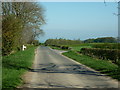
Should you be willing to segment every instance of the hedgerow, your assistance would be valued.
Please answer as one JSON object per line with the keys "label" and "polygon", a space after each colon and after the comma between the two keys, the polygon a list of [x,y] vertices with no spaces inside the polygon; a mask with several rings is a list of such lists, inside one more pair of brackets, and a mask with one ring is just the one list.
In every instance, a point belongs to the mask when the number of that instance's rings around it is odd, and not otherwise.
{"label": "hedgerow", "polygon": [[94,48],[98,48],[111,49],[120,49],[120,43],[94,43],[96,44],[92,44],[93,49]]}
{"label": "hedgerow", "polygon": [[120,50],[116,49],[107,49],[93,48],[82,48],[80,52],[83,54],[93,57],[94,57],[105,60],[109,60],[116,64],[120,64],[120,60],[119,62],[120,58]]}
{"label": "hedgerow", "polygon": [[61,49],[66,49],[66,50],[70,49],[70,47],[66,45],[51,45],[51,46],[60,48]]}

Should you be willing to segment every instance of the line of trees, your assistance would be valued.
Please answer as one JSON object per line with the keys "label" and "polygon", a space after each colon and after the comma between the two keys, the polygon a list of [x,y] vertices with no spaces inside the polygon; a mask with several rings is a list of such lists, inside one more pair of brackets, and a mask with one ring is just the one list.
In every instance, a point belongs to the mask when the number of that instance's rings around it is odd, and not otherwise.
{"label": "line of trees", "polygon": [[83,41],[79,40],[81,39],[75,40],[70,40],[59,38],[61,39],[49,39],[45,41],[45,45],[75,45],[83,43],[117,43],[118,41],[118,39],[113,37],[103,37],[101,38],[91,39],[87,39]]}
{"label": "line of trees", "polygon": [[44,15],[44,11],[45,11],[42,6],[35,2],[3,2],[2,5],[2,53],[3,55],[7,55],[11,53],[13,51],[18,49],[20,50],[22,45],[25,44],[33,44],[31,43],[35,42],[36,37],[39,36],[39,35],[44,33],[43,30],[40,29],[41,25],[45,24]]}
{"label": "line of trees", "polygon": [[118,39],[113,37],[103,37],[101,38],[91,39],[87,39],[82,42],[86,43],[117,43],[118,41]]}
{"label": "line of trees", "polygon": [[61,39],[50,39],[46,40],[45,45],[68,45],[81,44],[81,40],[71,40],[63,39],[59,38]]}

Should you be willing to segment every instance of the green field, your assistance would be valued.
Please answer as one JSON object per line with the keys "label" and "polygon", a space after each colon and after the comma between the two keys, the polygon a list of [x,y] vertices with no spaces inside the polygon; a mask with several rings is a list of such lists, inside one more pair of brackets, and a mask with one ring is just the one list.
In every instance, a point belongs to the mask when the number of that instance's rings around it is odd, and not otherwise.
{"label": "green field", "polygon": [[[92,48],[92,46],[90,44],[86,43],[81,43],[83,44],[70,45],[65,45],[63,46],[68,46],[69,47],[73,50],[76,51],[80,51],[82,47],[83,48]],[[50,44],[49,48],[50,47],[53,49],[62,50],[64,49],[58,48],[60,47],[52,46]],[[63,50],[68,50],[66,49],[65,49]],[[62,45],[61,44],[61,46],[62,46]]]}
{"label": "green field", "polygon": [[92,48],[91,44],[89,43],[80,43],[82,44],[71,45],[67,45],[72,48],[73,51],[80,51],[82,47],[83,48]]}
{"label": "green field", "polygon": [[78,62],[79,62],[92,68],[96,70],[101,72],[102,73],[106,74],[112,77],[113,78],[118,79],[116,80],[120,80],[120,72],[118,72],[119,70],[117,69],[119,69],[117,65],[105,60],[96,59],[91,57],[79,54],[73,51],[68,51],[70,52],[66,52],[62,54],[77,61]]}
{"label": "green field", "polygon": [[[65,45],[69,47],[73,49],[72,50],[76,51],[80,51],[82,47],[83,48],[96,48],[109,49],[120,49],[120,45],[117,43],[81,43],[81,44],[67,45]],[[53,46],[50,46],[51,48],[61,50],[61,48]],[[60,44],[60,46],[61,46],[61,45]]]}
{"label": "green field", "polygon": [[91,48],[91,46],[72,46],[71,48],[75,51],[80,51],[82,47],[83,48]]}
{"label": "green field", "polygon": [[2,60],[2,72],[3,70],[2,75],[2,88],[14,88],[19,85],[23,83],[22,82],[21,75],[25,73],[24,72],[28,70],[31,66],[34,59],[34,51],[36,47],[32,47],[27,49],[24,51],[20,51],[15,53],[8,56],[4,56]]}
{"label": "green field", "polygon": [[67,45],[70,47],[74,50],[76,51],[80,51],[82,47],[83,48],[96,48],[109,49],[120,49],[120,44],[116,43],[80,43],[82,44],[74,45]]}

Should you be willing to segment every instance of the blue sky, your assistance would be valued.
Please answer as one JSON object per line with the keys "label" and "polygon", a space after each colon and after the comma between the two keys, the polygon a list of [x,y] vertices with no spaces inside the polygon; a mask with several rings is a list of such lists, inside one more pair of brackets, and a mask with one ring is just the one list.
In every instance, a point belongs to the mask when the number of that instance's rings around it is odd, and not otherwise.
{"label": "blue sky", "polygon": [[45,14],[46,24],[40,28],[44,29],[45,35],[38,38],[42,42],[50,38],[58,38],[75,39],[79,39],[84,40],[90,38],[104,37],[108,37],[112,36],[113,37],[117,37],[118,29],[118,17],[114,15],[113,14],[113,13],[117,13],[117,4],[113,2],[106,2],[107,6],[102,2],[41,2],[40,4],[46,9]]}

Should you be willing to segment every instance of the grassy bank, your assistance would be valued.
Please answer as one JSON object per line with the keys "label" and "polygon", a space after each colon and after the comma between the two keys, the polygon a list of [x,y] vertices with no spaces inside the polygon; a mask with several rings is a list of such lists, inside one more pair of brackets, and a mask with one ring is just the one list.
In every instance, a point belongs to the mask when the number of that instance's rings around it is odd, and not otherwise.
{"label": "grassy bank", "polygon": [[21,76],[27,69],[28,71],[29,66],[30,68],[32,64],[32,62],[34,59],[34,51],[36,47],[32,47],[30,48],[29,48],[24,51],[20,51],[15,53],[8,56],[4,56],[2,60],[2,72],[3,70],[2,75],[2,88],[14,88],[19,85],[22,84]]}
{"label": "grassy bank", "polygon": [[120,80],[120,70],[117,69],[119,69],[118,66],[112,63],[105,60],[96,59],[91,57],[79,54],[73,51],[68,51],[70,52],[66,52],[62,54],[77,61],[78,62],[82,63],[83,64],[96,70],[101,72],[102,73],[106,74],[110,76],[115,79]]}

